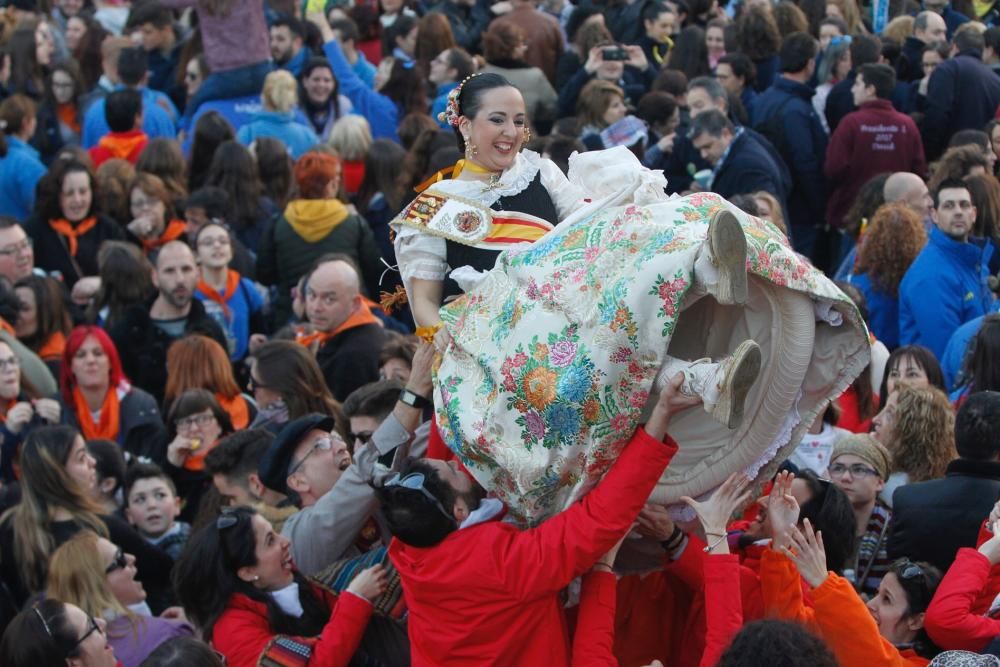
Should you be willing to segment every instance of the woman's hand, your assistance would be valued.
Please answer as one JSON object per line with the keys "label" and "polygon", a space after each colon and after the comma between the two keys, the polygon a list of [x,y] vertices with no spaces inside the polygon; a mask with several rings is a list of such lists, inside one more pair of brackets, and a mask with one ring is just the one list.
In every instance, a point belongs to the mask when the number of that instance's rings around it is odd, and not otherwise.
{"label": "woman's hand", "polygon": [[657,146],[661,152],[668,154],[672,152],[676,137],[676,132],[672,132],[661,137],[657,143]]}
{"label": "woman's hand", "polygon": [[586,62],[584,64],[584,69],[589,75],[593,75],[604,61],[603,54],[603,47],[595,46],[590,49]]}
{"label": "woman's hand", "polygon": [[168,446],[167,455],[167,459],[170,464],[176,467],[182,467],[186,461],[200,444],[184,436],[178,434]]}
{"label": "woman's hand", "polygon": [[154,223],[147,217],[139,217],[128,223],[127,228],[133,235],[141,239],[148,239],[154,231]]}
{"label": "woman's hand", "polygon": [[48,398],[41,398],[33,401],[33,406],[35,411],[42,419],[51,424],[58,424],[61,420],[61,406],[56,400]]}
{"label": "woman's hand", "polygon": [[661,391],[659,399],[655,406],[651,415],[645,426],[646,433],[661,442],[666,434],[667,427],[673,415],[702,402],[701,398],[697,396],[689,396],[682,393],[680,388],[684,381],[684,373],[677,373]]}
{"label": "woman's hand", "polygon": [[30,422],[34,415],[34,410],[31,404],[27,402],[18,402],[8,410],[6,417],[6,426],[9,431],[16,434],[20,433],[26,425]]}
{"label": "woman's hand", "polygon": [[376,565],[361,572],[355,577],[347,587],[347,591],[351,592],[372,602],[385,591],[388,584],[388,576],[385,569],[382,565]]}
{"label": "woman's hand", "polygon": [[74,285],[71,292],[71,298],[74,303],[81,306],[86,306],[95,298],[101,287],[101,281],[100,277],[94,276],[80,278]]}
{"label": "woman's hand", "polygon": [[640,70],[646,70],[649,66],[648,60],[642,48],[636,45],[628,45],[623,47],[629,56],[627,61],[625,63],[626,65],[635,67]]}
{"label": "woman's hand", "polygon": [[782,552],[794,562],[803,579],[814,589],[820,586],[829,576],[821,532],[814,533],[810,522],[806,518],[802,531],[793,525],[789,535],[790,541],[795,545],[795,552],[787,546],[781,546]]}
{"label": "woman's hand", "polygon": [[749,478],[742,473],[733,473],[715,492],[708,501],[698,502],[687,496],[681,497],[682,501],[689,505],[696,513],[704,529],[710,543],[714,542],[713,537],[717,538],[726,535],[727,526],[737,508],[749,501]]}
{"label": "woman's hand", "polygon": [[327,18],[322,11],[315,10],[306,13],[306,20],[314,24],[319,30],[324,43],[335,40],[336,36],[330,26]]}
{"label": "woman's hand", "polygon": [[791,486],[795,475],[786,471],[780,473],[775,479],[767,504],[767,519],[774,549],[779,550],[790,545],[788,535],[798,522],[800,507],[791,492]]}
{"label": "woman's hand", "polygon": [[999,527],[995,521],[987,524],[994,536],[979,546],[978,551],[988,559],[992,565],[996,565],[1000,560],[1000,536],[998,532]]}

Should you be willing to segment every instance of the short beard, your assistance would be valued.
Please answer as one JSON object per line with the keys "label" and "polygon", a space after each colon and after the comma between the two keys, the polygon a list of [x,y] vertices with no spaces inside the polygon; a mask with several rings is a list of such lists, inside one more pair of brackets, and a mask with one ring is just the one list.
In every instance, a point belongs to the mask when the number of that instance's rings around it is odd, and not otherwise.
{"label": "short beard", "polygon": [[472,487],[469,491],[458,495],[458,497],[464,501],[469,509],[470,513],[478,509],[482,501],[486,495],[486,490],[476,482],[473,482]]}

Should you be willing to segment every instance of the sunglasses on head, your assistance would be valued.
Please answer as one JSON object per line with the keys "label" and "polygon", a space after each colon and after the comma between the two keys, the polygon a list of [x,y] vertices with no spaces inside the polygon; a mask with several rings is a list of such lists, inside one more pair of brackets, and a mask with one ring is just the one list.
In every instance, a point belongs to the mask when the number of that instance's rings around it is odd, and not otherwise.
{"label": "sunglasses on head", "polygon": [[424,487],[425,477],[423,473],[410,473],[402,477],[398,473],[385,483],[386,488],[398,487],[419,492],[434,504],[439,511],[454,522],[454,516],[446,510],[437,498],[428,490]]}

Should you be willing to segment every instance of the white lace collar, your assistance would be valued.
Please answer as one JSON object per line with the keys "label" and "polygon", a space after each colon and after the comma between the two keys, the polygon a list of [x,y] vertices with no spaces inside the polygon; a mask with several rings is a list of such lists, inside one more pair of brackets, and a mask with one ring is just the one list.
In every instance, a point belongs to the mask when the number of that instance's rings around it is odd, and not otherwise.
{"label": "white lace collar", "polygon": [[517,154],[514,164],[502,174],[498,187],[491,189],[486,189],[483,181],[455,179],[444,180],[434,184],[430,189],[476,201],[488,208],[502,197],[508,197],[518,194],[527,188],[538,173],[540,166],[541,156],[533,151],[524,150]]}

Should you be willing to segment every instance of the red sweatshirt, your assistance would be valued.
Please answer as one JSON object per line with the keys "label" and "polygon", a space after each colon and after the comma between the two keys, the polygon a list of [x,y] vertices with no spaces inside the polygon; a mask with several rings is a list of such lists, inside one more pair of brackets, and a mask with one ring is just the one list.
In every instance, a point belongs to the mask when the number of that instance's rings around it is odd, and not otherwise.
{"label": "red sweatshirt", "polygon": [[559,592],[573,579],[588,570],[629,528],[677,449],[675,442],[659,443],[640,428],[600,484],[581,501],[533,529],[523,530],[497,520],[455,531],[435,547],[418,548],[393,540],[388,553],[400,574],[409,614],[408,626],[413,667],[436,665],[538,665],[544,667],[569,667],[570,646]]}

